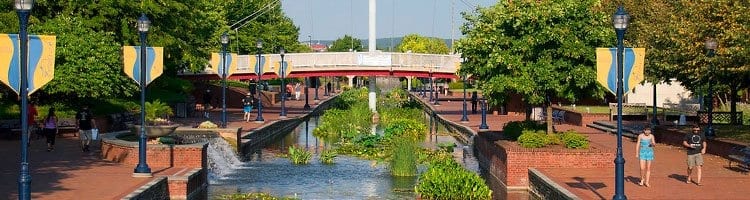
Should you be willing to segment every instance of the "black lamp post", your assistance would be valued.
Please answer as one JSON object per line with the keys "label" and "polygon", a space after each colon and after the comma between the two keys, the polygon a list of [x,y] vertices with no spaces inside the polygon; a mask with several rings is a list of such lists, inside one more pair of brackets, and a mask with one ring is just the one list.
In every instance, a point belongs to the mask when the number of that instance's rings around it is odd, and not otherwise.
{"label": "black lamp post", "polygon": [[28,20],[34,1],[32,0],[15,0],[15,8],[19,17],[20,30],[19,31],[19,44],[21,53],[20,68],[21,81],[19,90],[21,99],[21,130],[22,134],[21,147],[21,165],[18,183],[19,197],[17,198],[26,200],[31,199],[30,190],[31,178],[28,160],[28,143],[29,139],[28,130],[28,88],[28,58],[28,37],[27,28]]}
{"label": "black lamp post", "polygon": [[284,58],[285,56],[285,49],[281,46],[279,52],[281,59],[280,67],[281,77],[281,106],[280,117],[278,118],[286,118],[286,110],[285,105],[286,93],[285,76],[287,68]]}
{"label": "black lamp post", "polygon": [[[460,121],[462,123],[468,123],[469,121],[469,119],[467,115],[467,101],[466,80],[466,75],[464,75],[462,76],[463,86],[463,102],[462,107],[463,105],[462,112],[462,117]],[[462,60],[463,62],[463,59]]]}
{"label": "black lamp post", "polygon": [[320,85],[320,78],[318,77],[314,77],[315,83],[314,92],[315,90],[314,97],[314,102],[319,102],[318,93],[318,89]]}
{"label": "black lamp post", "polygon": [[438,98],[440,91],[438,90],[437,83],[436,81],[434,84],[435,91],[434,89],[435,97],[433,103],[433,105],[438,106],[440,105],[439,100],[439,96]]}
{"label": "black lamp post", "polygon": [[304,89],[305,99],[305,103],[303,107],[303,110],[310,110],[311,108],[309,104],[308,91],[309,91],[310,79],[309,77],[305,77],[305,85]]}
{"label": "black lamp post", "polygon": [[[709,77],[708,92],[708,122],[707,128],[705,130],[705,136],[710,139],[713,139],[715,136],[715,131],[713,127],[713,92],[714,72],[713,74],[714,69],[714,65],[710,63],[708,73]],[[707,50],[707,55],[710,59],[714,56],[718,43],[715,39],[711,38],[707,38],[705,42],[705,47]]]}
{"label": "black lamp post", "polygon": [[434,81],[432,75],[432,68],[430,68],[429,71],[429,81],[430,79],[429,86],[429,102],[433,102],[434,98],[433,100],[433,87]]}
{"label": "black lamp post", "polygon": [[260,89],[262,78],[263,71],[262,54],[261,56],[262,50],[262,40],[258,39],[256,43],[257,53],[257,71],[258,79],[257,83],[258,99],[258,113],[255,122],[258,123],[263,123],[264,121],[262,114],[262,97],[261,87]]}
{"label": "black lamp post", "polygon": [[224,32],[221,37],[222,51],[222,122],[221,127],[226,129],[227,123],[226,101],[226,94],[227,82],[226,84],[227,74],[226,58],[227,52],[227,45],[229,41],[229,37],[227,33],[228,32]]}
{"label": "black lamp post", "polygon": [[140,51],[141,55],[140,64],[140,76],[141,102],[141,127],[139,139],[139,162],[134,170],[133,177],[152,177],[151,170],[147,164],[146,159],[146,144],[147,135],[145,127],[146,127],[145,112],[145,102],[146,80],[146,62],[147,58],[146,49],[146,35],[148,31],[150,26],[150,22],[146,15],[142,13],[137,22],[138,26],[138,30],[140,34],[140,40],[141,44]]}
{"label": "black lamp post", "polygon": [[489,130],[489,127],[486,122],[486,115],[487,105],[486,100],[483,96],[480,100],[481,104],[481,123],[479,127],[480,132],[481,131],[485,131]]}
{"label": "black lamp post", "polygon": [[621,5],[617,10],[613,17],[613,23],[617,36],[617,91],[617,99],[618,103],[617,114],[617,144],[616,157],[614,161],[615,165],[615,194],[612,198],[616,200],[627,199],[624,193],[624,166],[625,160],[622,153],[622,107],[623,85],[623,69],[624,43],[623,45],[624,35],[628,25],[630,17],[629,15]]}
{"label": "black lamp post", "polygon": [[651,130],[654,130],[656,125],[659,125],[659,122],[657,118],[657,89],[656,82],[654,82],[653,85],[653,102],[652,111],[653,111],[651,123]]}

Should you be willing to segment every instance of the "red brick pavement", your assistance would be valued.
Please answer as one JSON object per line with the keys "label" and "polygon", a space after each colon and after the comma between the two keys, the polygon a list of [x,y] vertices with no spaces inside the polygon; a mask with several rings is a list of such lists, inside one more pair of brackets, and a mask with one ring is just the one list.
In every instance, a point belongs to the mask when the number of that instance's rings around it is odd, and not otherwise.
{"label": "red brick pavement", "polygon": [[[665,145],[658,145],[655,150],[655,159],[652,168],[650,187],[641,187],[637,185],[639,174],[639,164],[635,154],[635,142],[623,137],[623,155],[626,160],[625,167],[625,195],[630,199],[750,199],[750,176],[726,168],[727,160],[713,155],[704,154],[703,186],[685,183],[686,165],[686,154],[683,148]],[[569,190],[583,199],[611,199],[614,194],[614,168],[607,168],[603,169],[539,169],[560,185]],[[612,148],[616,148],[616,136],[590,128],[570,125],[555,125],[555,129],[559,131],[574,129],[589,136],[590,141]],[[451,121],[459,122],[461,118],[462,101],[441,101],[439,106],[431,106],[443,117]],[[500,131],[505,122],[523,120],[526,116],[508,116],[487,114],[487,122],[491,131]],[[466,125],[477,132],[481,118],[480,114],[469,115],[470,121]]]}
{"label": "red brick pavement", "polygon": [[[92,151],[84,153],[80,149],[77,137],[66,134],[66,137],[58,137],[55,151],[46,152],[46,143],[45,139],[32,140],[29,150],[29,159],[32,181],[31,185],[32,199],[52,199],[56,200],[73,199],[118,199],[128,194],[144,184],[152,180],[152,178],[133,178],[132,173],[135,166],[124,165],[102,160],[98,142],[92,145]],[[20,162],[20,140],[0,140],[0,155],[4,155],[5,164],[0,164],[0,195],[0,199],[17,199]],[[279,104],[269,108],[264,108],[264,115],[265,123],[242,122],[242,110],[238,108],[228,109],[228,127],[243,127],[243,130],[251,130],[279,119]],[[305,113],[302,109],[304,102],[304,95],[302,95],[303,101],[287,101],[286,106],[289,106],[288,117],[296,117]],[[169,175],[182,170],[177,168],[158,169],[151,167],[155,177]],[[175,120],[187,126],[192,126],[206,120],[198,116],[191,118]],[[220,109],[213,109],[210,121],[220,122]],[[314,90],[310,88],[310,105],[314,108],[317,104],[312,100]],[[321,101],[329,98],[323,96],[323,90],[319,90],[319,97]],[[256,114],[252,114],[252,119],[255,119]]]}

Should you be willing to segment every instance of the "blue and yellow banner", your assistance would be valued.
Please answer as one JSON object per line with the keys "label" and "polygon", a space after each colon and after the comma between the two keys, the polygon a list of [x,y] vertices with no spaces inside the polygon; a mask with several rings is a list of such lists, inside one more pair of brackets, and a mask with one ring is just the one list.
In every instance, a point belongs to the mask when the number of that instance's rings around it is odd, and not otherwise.
{"label": "blue and yellow banner", "polygon": [[[146,52],[146,71],[145,75],[146,81],[146,85],[150,84],[153,80],[157,78],[162,74],[163,70],[163,47],[147,47]],[[140,46],[123,46],[124,66],[124,71],[128,76],[134,80],[140,85],[140,81],[141,71],[140,67],[141,63],[141,59]]]}
{"label": "blue and yellow banner", "polygon": [[[223,58],[222,54],[218,53],[212,53],[212,56],[210,62],[211,65],[214,70],[221,77],[224,72],[223,62]],[[228,53],[226,56],[226,64],[228,69],[227,70],[227,77],[231,76],[231,75],[237,71],[238,55],[232,53]]]}
{"label": "blue and yellow banner", "polygon": [[[54,78],[56,40],[56,36],[28,35],[28,65],[27,72],[28,94],[32,94]],[[0,34],[0,82],[4,83],[17,93],[20,93],[21,74],[20,73],[20,50],[19,35],[15,34]]]}
{"label": "blue and yellow banner", "polygon": [[285,61],[284,60],[283,65],[281,61],[278,62],[274,64],[276,70],[272,71],[281,77],[282,73],[284,77],[288,77],[291,72],[292,72],[293,68],[289,61]]}
{"label": "blue and yellow banner", "polygon": [[[254,63],[254,68],[253,73],[257,74],[259,73],[259,69],[263,69],[263,73],[271,71],[272,73],[272,66],[268,65],[267,61],[267,57],[262,55],[260,57],[260,62],[257,60],[259,60],[257,55],[250,57],[250,63]],[[258,67],[263,67],[261,68]]]}
{"label": "blue and yellow banner", "polygon": [[[644,72],[645,50],[644,48],[624,48],[623,67],[623,94],[626,94],[634,88],[644,80]],[[610,91],[611,93],[616,94],[617,88],[617,48],[596,48],[597,68],[597,81]]]}

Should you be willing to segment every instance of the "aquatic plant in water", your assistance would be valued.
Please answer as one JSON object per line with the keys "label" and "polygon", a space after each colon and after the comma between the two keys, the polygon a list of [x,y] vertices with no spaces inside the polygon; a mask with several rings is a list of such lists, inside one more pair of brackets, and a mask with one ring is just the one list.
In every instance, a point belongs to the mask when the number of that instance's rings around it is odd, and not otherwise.
{"label": "aquatic plant in water", "polygon": [[337,156],[337,154],[335,150],[327,149],[329,150],[325,150],[320,153],[320,159],[321,163],[326,164],[334,164],[334,160]]}
{"label": "aquatic plant in water", "polygon": [[291,161],[292,163],[296,165],[309,164],[309,162],[313,154],[303,149],[297,148],[295,146],[291,146],[288,148],[288,152],[287,156]]}

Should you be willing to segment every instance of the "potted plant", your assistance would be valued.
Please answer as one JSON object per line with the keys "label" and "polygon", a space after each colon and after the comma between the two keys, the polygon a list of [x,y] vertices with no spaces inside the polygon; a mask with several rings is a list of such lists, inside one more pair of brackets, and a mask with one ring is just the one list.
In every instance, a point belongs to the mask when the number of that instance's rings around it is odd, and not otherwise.
{"label": "potted plant", "polygon": [[[163,136],[168,135],[174,132],[179,125],[177,124],[173,124],[168,118],[173,115],[173,110],[165,103],[158,100],[154,101],[145,103],[146,133],[149,138],[154,138]],[[135,125],[131,128],[131,132],[137,135],[140,133],[141,125]]]}

